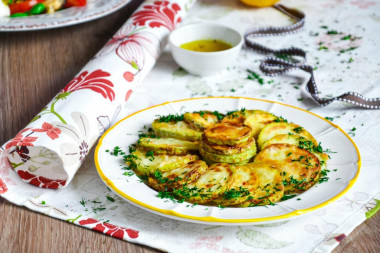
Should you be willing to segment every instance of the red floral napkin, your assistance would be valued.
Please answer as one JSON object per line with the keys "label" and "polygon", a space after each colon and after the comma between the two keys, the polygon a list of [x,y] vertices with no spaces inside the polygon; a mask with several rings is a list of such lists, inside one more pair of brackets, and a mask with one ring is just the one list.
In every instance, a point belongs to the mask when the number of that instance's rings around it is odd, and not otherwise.
{"label": "red floral napkin", "polygon": [[44,188],[60,188],[66,186],[71,180],[94,144],[102,133],[109,127],[112,121],[118,114],[123,103],[128,100],[135,86],[140,83],[152,68],[166,43],[167,36],[181,21],[186,14],[188,7],[196,1],[186,1],[175,0],[171,1],[146,1],[119,30],[100,51],[80,72],[73,80],[56,95],[29,124],[4,146],[3,154],[7,156],[12,167],[25,182]]}

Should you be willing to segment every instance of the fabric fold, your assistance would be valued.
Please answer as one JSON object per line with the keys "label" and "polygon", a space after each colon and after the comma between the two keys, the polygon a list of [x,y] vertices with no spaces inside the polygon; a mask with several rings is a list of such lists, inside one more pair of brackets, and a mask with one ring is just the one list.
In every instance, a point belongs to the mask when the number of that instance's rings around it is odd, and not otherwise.
{"label": "fabric fold", "polygon": [[129,19],[94,57],[42,110],[32,121],[11,140],[5,144],[5,152],[11,165],[23,181],[44,188],[59,188],[67,186],[97,140],[110,125],[112,121],[118,114],[123,103],[128,100],[134,89],[144,78],[152,68],[166,43],[168,34],[178,25],[185,16],[188,9],[195,1],[174,1],[146,1],[137,9]]}

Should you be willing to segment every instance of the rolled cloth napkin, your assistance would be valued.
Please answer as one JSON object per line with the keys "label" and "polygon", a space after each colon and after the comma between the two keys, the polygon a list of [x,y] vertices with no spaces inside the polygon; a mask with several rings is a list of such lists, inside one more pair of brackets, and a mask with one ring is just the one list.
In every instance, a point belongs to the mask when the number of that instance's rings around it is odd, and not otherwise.
{"label": "rolled cloth napkin", "polygon": [[84,160],[89,151],[99,137],[109,126],[120,110],[122,105],[130,96],[134,87],[145,77],[152,68],[166,43],[168,34],[180,23],[189,8],[195,1],[191,0],[172,0],[170,1],[146,1],[138,8],[130,18],[87,65],[56,95],[30,123],[11,140],[5,144],[5,153],[11,165],[23,181],[44,188],[59,188],[67,186]]}

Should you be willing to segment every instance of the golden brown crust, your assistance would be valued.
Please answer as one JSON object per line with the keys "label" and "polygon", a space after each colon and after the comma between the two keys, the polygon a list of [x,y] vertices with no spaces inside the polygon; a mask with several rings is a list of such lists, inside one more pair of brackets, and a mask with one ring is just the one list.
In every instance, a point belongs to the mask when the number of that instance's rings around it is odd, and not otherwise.
{"label": "golden brown crust", "polygon": [[208,142],[204,135],[200,143],[200,148],[202,148],[207,152],[223,155],[233,155],[245,152],[248,150],[253,148],[253,146],[256,146],[254,138],[250,138],[246,141],[248,142],[232,145],[219,145]]}
{"label": "golden brown crust", "polygon": [[218,117],[211,112],[205,111],[200,112],[186,113],[184,115],[184,121],[188,123],[191,128],[196,130],[198,131],[202,131],[206,128],[210,127],[219,122]]}
{"label": "golden brown crust", "polygon": [[317,146],[318,144],[314,137],[305,129],[297,124],[284,122],[275,122],[267,125],[263,128],[258,137],[257,142],[259,148],[261,149],[265,142],[278,135],[283,134],[297,134],[311,141]]}
{"label": "golden brown crust", "polygon": [[190,163],[178,168],[162,173],[159,170],[154,173],[149,175],[148,178],[147,184],[152,188],[159,191],[170,191],[174,189],[179,188],[187,184],[189,184],[195,181],[202,175],[207,171],[208,167],[206,163],[202,159],[194,162]]}
{"label": "golden brown crust", "polygon": [[208,128],[204,130],[204,135],[208,142],[219,145],[234,145],[247,142],[252,135],[252,129],[248,126],[236,124],[224,123],[220,123]]}
{"label": "golden brown crust", "polygon": [[229,188],[218,200],[218,204],[226,206],[234,206],[245,207],[265,204],[269,204],[277,202],[281,199],[284,194],[284,187],[282,183],[282,177],[277,169],[275,169],[271,164],[257,163],[249,163],[242,166],[235,166],[235,174],[233,178],[234,179]]}
{"label": "golden brown crust", "polygon": [[270,163],[275,164],[276,167],[280,172],[284,179],[285,193],[293,193],[302,192],[308,189],[318,180],[321,169],[319,159],[315,155],[308,151],[297,147],[296,145],[286,144],[272,144],[258,153],[254,160],[255,162]]}

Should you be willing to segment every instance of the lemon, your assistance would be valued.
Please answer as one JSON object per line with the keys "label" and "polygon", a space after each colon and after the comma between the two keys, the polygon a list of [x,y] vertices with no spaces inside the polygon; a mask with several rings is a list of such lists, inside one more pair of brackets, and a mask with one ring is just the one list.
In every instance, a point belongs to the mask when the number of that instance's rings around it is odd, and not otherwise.
{"label": "lemon", "polygon": [[245,4],[256,7],[267,7],[272,6],[277,2],[280,0],[239,0]]}

